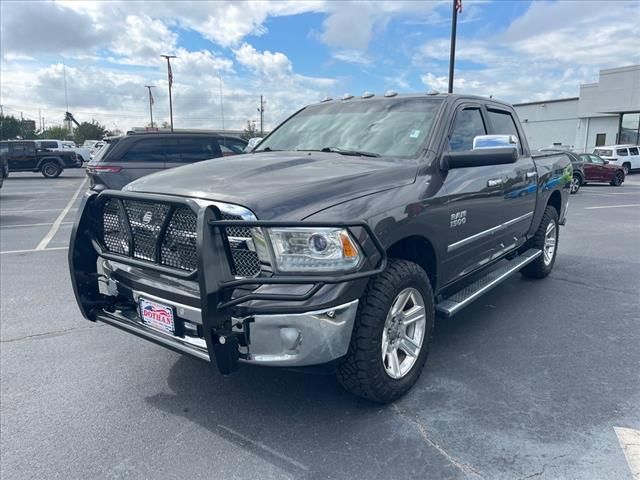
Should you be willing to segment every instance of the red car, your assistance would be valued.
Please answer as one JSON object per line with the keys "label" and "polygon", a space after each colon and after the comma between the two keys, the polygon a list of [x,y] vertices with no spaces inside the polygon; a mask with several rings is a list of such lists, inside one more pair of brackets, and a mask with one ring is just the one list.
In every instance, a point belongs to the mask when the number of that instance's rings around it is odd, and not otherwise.
{"label": "red car", "polygon": [[619,186],[624,182],[625,176],[623,168],[620,166],[610,164],[599,156],[594,154],[585,153],[580,155],[580,159],[584,162],[584,171],[586,177],[582,184],[593,183],[608,183],[613,186]]}

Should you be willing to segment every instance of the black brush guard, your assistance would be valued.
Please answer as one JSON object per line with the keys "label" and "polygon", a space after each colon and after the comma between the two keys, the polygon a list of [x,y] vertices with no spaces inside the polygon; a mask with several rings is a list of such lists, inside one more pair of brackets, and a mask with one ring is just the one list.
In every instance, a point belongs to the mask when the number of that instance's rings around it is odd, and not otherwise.
{"label": "black brush guard", "polygon": [[[196,281],[199,286],[203,333],[210,359],[215,358],[220,373],[227,374],[237,369],[237,361],[240,356],[238,334],[231,329],[232,308],[248,302],[261,300],[291,302],[305,301],[311,298],[325,285],[352,281],[376,275],[384,271],[387,261],[386,251],[368,224],[364,222],[311,222],[222,220],[221,211],[214,205],[203,206],[191,199],[161,195],[105,190],[99,193],[89,193],[84,199],[80,208],[80,214],[73,227],[69,251],[69,265],[74,292],[83,316],[89,320],[96,321],[99,315],[114,311],[113,298],[100,293],[97,260],[101,258],[183,279]],[[328,227],[348,229],[365,257],[358,270],[350,273],[331,275],[306,275],[272,274],[262,277],[236,278],[232,272],[230,247],[225,232],[225,227]],[[107,250],[93,230],[96,215],[101,214],[103,205],[112,198],[117,201],[128,200],[166,204],[176,207],[187,207],[197,215],[197,270],[186,271],[161,265],[154,262],[133,258],[134,251],[129,248],[129,256],[111,253]],[[302,294],[281,294],[253,292],[234,298],[232,293],[239,287],[262,285],[310,285],[309,290]],[[260,313],[259,307],[245,305],[242,310],[245,318]]]}

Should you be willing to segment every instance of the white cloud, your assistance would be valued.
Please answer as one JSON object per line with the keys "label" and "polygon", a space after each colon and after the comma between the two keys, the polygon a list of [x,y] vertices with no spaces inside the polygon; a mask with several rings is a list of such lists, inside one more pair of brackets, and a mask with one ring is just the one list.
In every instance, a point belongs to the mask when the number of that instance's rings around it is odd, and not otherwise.
{"label": "white cloud", "polygon": [[116,56],[118,63],[128,64],[145,65],[157,63],[158,59],[161,54],[174,51],[177,43],[177,34],[171,31],[167,25],[161,21],[145,16],[130,15],[125,18],[123,30],[113,41],[109,47],[112,53]]}
{"label": "white cloud", "polygon": [[247,43],[243,43],[240,48],[234,50],[236,59],[239,63],[257,74],[274,77],[280,77],[292,73],[292,66],[290,61],[287,56],[280,52],[275,52],[265,51],[261,53]]}
{"label": "white cloud", "polygon": [[361,51],[357,50],[338,50],[332,54],[332,57],[337,60],[347,63],[364,66],[368,66],[373,63],[372,59],[366,54]]}

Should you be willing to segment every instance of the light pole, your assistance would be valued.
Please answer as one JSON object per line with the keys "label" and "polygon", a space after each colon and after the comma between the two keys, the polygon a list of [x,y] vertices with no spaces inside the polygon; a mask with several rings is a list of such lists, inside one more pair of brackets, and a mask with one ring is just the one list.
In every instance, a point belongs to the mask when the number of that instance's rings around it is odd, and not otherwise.
{"label": "light pole", "polygon": [[167,62],[168,76],[169,102],[170,106],[170,120],[171,132],[175,131],[174,130],[173,125],[172,102],[172,88],[173,78],[170,61],[171,58],[176,58],[176,55],[161,55],[161,57],[166,58]]}
{"label": "light pole", "polygon": [[456,45],[457,25],[457,17],[458,13],[462,13],[462,0],[453,0],[452,20],[451,31],[450,51],[449,68],[448,89],[448,93],[453,93],[454,74],[455,56]]}
{"label": "light pole", "polygon": [[154,126],[153,119],[152,107],[154,103],[154,100],[152,94],[151,88],[155,88],[155,86],[149,85],[144,85],[146,86],[144,87],[148,89],[149,102],[150,120],[150,127],[153,129]]}
{"label": "light pole", "polygon": [[264,104],[263,97],[261,94],[260,99],[260,106],[257,110],[260,114],[260,136],[263,137],[263,124]]}

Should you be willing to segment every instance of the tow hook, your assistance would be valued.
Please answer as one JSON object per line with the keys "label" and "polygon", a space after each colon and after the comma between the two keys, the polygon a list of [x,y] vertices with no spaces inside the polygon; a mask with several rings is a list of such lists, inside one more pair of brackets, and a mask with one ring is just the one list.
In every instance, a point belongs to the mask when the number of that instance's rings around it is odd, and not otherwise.
{"label": "tow hook", "polygon": [[223,375],[228,375],[238,370],[238,361],[240,357],[238,334],[231,332],[225,332],[213,337],[214,341],[213,349],[215,354],[216,362],[219,372]]}

